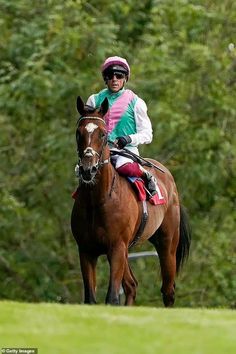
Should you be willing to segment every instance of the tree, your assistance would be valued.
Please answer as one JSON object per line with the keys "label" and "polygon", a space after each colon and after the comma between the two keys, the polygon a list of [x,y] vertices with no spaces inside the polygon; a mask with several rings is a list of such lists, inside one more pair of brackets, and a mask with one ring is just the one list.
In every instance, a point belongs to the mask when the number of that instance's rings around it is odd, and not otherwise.
{"label": "tree", "polygon": [[[234,279],[235,269],[235,153],[234,134],[236,109],[234,99],[236,54],[234,47],[236,6],[234,1],[228,0],[222,2],[200,1],[145,1],[139,4],[133,0],[125,2],[91,1],[54,0],[32,3],[27,0],[0,1],[2,39],[0,46],[0,87],[1,167],[0,171],[1,199],[0,279],[2,284],[1,297],[13,299],[73,302],[81,299],[81,280],[75,244],[70,233],[69,219],[72,202],[70,195],[77,183],[73,173],[76,156],[74,135],[76,119],[75,101],[79,93],[84,99],[104,86],[99,70],[104,58],[110,55],[121,55],[129,59],[132,69],[129,87],[146,100],[154,128],[155,138],[152,144],[141,149],[144,154],[160,160],[170,169],[175,178],[184,204],[188,207],[193,233],[192,251],[189,263],[182,274],[177,286],[177,306],[199,305],[235,307],[236,284]],[[141,287],[155,282],[150,268],[151,260],[141,260],[133,265],[140,281],[138,304],[155,304],[157,295],[156,287]],[[104,288],[107,281],[106,269],[101,259],[101,270],[98,277],[100,286]]]}

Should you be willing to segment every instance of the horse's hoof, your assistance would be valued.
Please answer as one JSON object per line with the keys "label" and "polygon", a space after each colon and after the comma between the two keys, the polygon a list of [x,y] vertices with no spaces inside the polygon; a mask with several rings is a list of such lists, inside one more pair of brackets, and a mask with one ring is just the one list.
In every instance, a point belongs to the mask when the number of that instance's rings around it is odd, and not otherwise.
{"label": "horse's hoof", "polygon": [[164,295],[163,293],[163,302],[166,308],[167,307],[173,307],[175,301],[175,297],[172,295]]}

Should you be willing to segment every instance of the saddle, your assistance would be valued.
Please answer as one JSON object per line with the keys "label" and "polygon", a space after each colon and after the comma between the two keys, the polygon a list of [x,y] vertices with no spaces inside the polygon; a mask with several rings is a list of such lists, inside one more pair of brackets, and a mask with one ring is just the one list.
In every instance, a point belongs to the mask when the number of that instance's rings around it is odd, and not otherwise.
{"label": "saddle", "polygon": [[135,177],[127,177],[128,181],[133,185],[135,191],[136,191],[138,198],[139,201],[144,201],[148,200],[151,204],[156,205],[162,205],[166,202],[161,191],[160,186],[159,187],[157,183],[157,192],[154,196],[150,195],[150,194],[146,187],[144,182],[141,178]]}
{"label": "saddle", "polygon": [[[134,190],[136,191],[139,201],[144,201],[148,200],[151,204],[156,205],[160,205],[165,204],[165,200],[164,198],[161,190],[157,182],[157,192],[153,197],[150,193],[146,187],[143,179],[139,177],[132,177],[126,176],[127,180],[134,186]],[[125,149],[120,150],[114,149],[110,149],[110,152],[111,156],[116,155],[118,155],[126,157],[138,163],[143,166],[153,167],[158,169],[162,171],[164,174],[164,171],[157,166],[146,160],[138,155],[135,154],[127,149],[123,148]],[[112,163],[112,158],[111,161]]]}

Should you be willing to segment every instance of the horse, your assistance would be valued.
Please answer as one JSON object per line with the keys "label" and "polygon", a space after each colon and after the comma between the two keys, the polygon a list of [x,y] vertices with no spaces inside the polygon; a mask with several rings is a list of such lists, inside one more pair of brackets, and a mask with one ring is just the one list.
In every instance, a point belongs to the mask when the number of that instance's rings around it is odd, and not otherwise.
{"label": "horse", "polygon": [[[77,125],[76,132],[77,149],[79,161],[79,175],[80,181],[77,191],[71,215],[71,229],[78,247],[84,290],[84,304],[96,304],[96,264],[99,256],[106,255],[109,263],[110,278],[105,303],[119,306],[119,292],[122,284],[125,296],[125,305],[133,305],[136,296],[137,282],[128,262],[128,255],[129,247],[133,243],[140,226],[142,215],[142,204],[138,199],[136,192],[127,179],[119,175],[111,163],[107,132],[104,117],[108,110],[108,102],[106,98],[97,110],[85,105],[80,95],[77,99],[77,109],[80,115]],[[147,201],[148,218],[137,243],[142,243],[147,240],[151,242],[157,251],[160,264],[162,281],[161,291],[164,304],[168,308],[174,305],[175,297],[175,278],[184,262],[188,258],[191,239],[188,216],[180,203],[175,181],[169,170],[159,162],[151,159],[146,159],[158,168],[147,167],[156,178],[161,189],[166,202],[162,205],[153,205]]]}

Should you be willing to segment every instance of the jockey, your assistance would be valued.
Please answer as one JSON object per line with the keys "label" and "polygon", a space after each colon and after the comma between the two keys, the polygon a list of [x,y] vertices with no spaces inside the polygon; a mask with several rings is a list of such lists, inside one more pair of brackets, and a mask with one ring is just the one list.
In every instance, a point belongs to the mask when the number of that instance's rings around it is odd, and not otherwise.
{"label": "jockey", "polygon": [[[125,88],[125,83],[130,79],[130,68],[128,62],[123,58],[117,56],[113,56],[106,59],[101,68],[102,76],[107,87],[96,94],[91,95],[88,99],[86,104],[95,108],[99,108],[106,97],[109,103],[109,109],[104,118],[106,122],[108,134],[108,140],[113,142],[118,149],[126,148],[139,156],[138,145],[143,144],[149,144],[152,140],[152,126],[149,118],[147,114],[147,107],[145,102],[132,91]],[[112,155],[112,162],[116,169],[120,175],[133,177],[134,176],[143,178],[148,190],[153,197],[157,192],[156,178],[138,163],[127,157],[119,155]]]}

